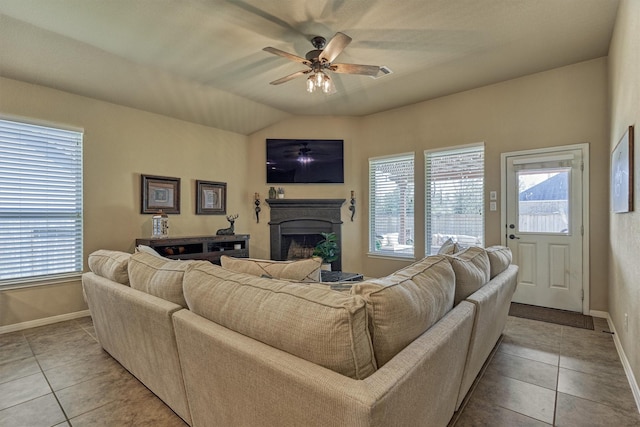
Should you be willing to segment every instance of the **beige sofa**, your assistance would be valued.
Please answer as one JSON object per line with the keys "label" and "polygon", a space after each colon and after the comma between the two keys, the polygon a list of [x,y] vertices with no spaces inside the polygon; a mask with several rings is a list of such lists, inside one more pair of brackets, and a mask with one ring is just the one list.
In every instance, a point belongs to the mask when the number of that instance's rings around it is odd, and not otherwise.
{"label": "beige sofa", "polygon": [[[387,277],[357,284],[348,292],[337,292],[322,284],[297,283],[231,271],[203,262],[170,261],[148,255],[98,251],[90,256],[90,272],[83,275],[83,286],[101,345],[190,425],[368,426],[409,425],[445,426],[461,403],[503,329],[516,281],[517,266],[509,266],[510,258],[499,251],[492,255],[502,272],[490,271],[489,251],[472,249],[470,253],[426,258]],[[470,292],[476,281],[479,288],[464,296],[458,289]]]}

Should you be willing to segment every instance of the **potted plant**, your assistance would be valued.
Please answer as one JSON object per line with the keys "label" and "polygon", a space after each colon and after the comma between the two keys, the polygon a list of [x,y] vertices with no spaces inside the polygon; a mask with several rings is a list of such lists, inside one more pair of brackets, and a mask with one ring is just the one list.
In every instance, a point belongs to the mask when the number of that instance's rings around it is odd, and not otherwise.
{"label": "potted plant", "polygon": [[322,240],[318,242],[314,249],[313,256],[321,257],[323,261],[323,269],[327,270],[331,270],[331,262],[332,262],[338,259],[339,251],[339,247],[337,241],[337,235],[333,232],[327,233],[323,231],[321,234],[323,238]]}

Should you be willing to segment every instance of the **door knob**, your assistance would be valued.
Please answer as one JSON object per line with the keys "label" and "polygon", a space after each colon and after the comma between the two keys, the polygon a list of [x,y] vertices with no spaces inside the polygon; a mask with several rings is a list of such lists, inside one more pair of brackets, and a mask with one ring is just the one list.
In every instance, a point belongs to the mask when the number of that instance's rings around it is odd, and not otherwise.
{"label": "door knob", "polygon": [[510,234],[508,237],[511,239],[519,239],[521,238],[514,235],[515,234]]}

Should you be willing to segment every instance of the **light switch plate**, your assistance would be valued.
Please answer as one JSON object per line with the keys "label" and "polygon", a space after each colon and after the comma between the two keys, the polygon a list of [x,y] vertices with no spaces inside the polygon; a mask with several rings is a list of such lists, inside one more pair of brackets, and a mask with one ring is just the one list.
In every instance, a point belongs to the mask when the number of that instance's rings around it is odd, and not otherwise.
{"label": "light switch plate", "polygon": [[497,200],[497,191],[491,191],[490,194],[490,200]]}
{"label": "light switch plate", "polygon": [[497,203],[495,202],[490,202],[490,211],[496,211],[497,209]]}

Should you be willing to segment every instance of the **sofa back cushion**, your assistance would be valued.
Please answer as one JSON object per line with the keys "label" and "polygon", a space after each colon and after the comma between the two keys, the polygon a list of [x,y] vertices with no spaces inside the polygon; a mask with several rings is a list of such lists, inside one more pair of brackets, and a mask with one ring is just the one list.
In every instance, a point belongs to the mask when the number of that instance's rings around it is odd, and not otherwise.
{"label": "sofa back cushion", "polygon": [[384,278],[371,280],[355,284],[351,289],[351,294],[363,296],[367,304],[371,337],[378,367],[382,366],[429,328],[453,307],[455,279],[451,265],[444,256],[430,256]]}
{"label": "sofa back cushion", "polygon": [[214,265],[197,265],[185,273],[184,291],[189,310],[227,328],[304,359],[355,379],[362,379],[377,370],[367,326],[367,314],[365,302],[361,297],[333,291],[326,287],[317,287],[233,272]]}
{"label": "sofa back cushion", "polygon": [[455,299],[454,304],[456,305],[463,300],[486,284],[490,279],[490,265],[488,256],[485,249],[477,246],[472,246],[454,255],[447,256],[450,261],[455,273]]}
{"label": "sofa back cushion", "polygon": [[138,252],[131,255],[128,268],[130,286],[135,289],[155,296],[185,307],[187,306],[183,293],[183,280],[184,274],[191,266],[199,264],[210,264],[206,261],[188,261],[172,260],[160,257],[144,252]]}
{"label": "sofa back cushion", "polygon": [[511,264],[512,260],[512,253],[510,248],[503,246],[494,246],[486,248],[486,251],[489,259],[490,267],[490,279],[492,279],[499,274],[505,270]]}
{"label": "sofa back cushion", "polygon": [[250,274],[256,276],[267,276],[273,278],[309,282],[319,282],[322,259],[318,257],[294,261],[276,261],[259,259],[243,258],[236,258],[228,256],[221,256],[221,266],[226,269],[236,272]]}
{"label": "sofa back cushion", "polygon": [[97,250],[89,255],[88,260],[89,269],[94,273],[100,276],[124,285],[129,285],[128,265],[131,254],[124,252],[108,250]]}

